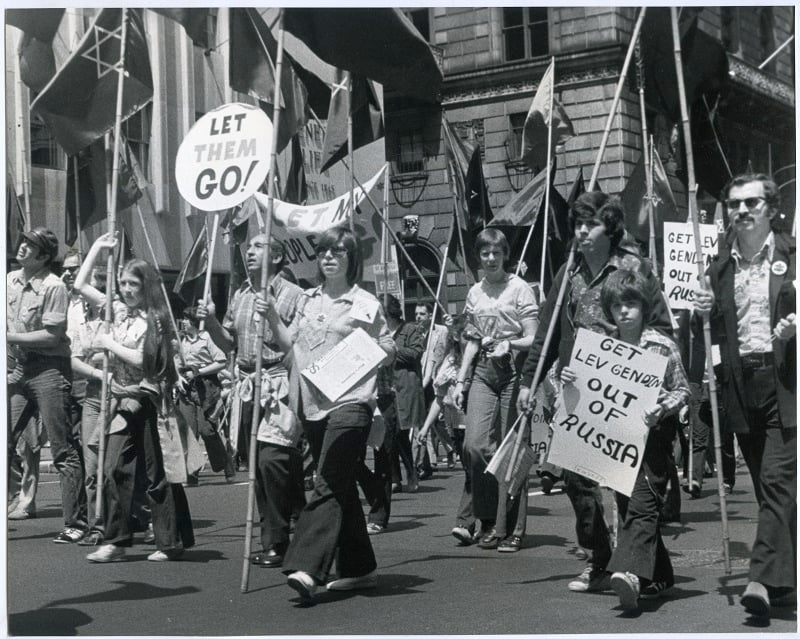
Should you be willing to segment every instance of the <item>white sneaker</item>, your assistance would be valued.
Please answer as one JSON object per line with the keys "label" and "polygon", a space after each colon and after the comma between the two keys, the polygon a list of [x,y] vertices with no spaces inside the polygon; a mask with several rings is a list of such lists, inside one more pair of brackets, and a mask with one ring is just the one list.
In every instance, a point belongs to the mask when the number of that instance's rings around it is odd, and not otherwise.
{"label": "white sneaker", "polygon": [[626,610],[634,610],[638,608],[638,602],[640,591],[640,584],[638,576],[629,572],[616,572],[612,574],[610,582],[612,588],[619,598],[621,607]]}
{"label": "white sneaker", "polygon": [[288,576],[287,580],[287,584],[296,591],[303,599],[308,600],[312,599],[316,591],[317,583],[311,575],[302,571],[296,571]]}
{"label": "white sneaker", "polygon": [[377,586],[377,570],[373,571],[363,576],[357,577],[340,578],[332,581],[327,584],[327,589],[333,591],[348,591],[352,590],[373,588]]}
{"label": "white sneaker", "polygon": [[94,563],[106,563],[122,561],[125,557],[125,552],[124,548],[111,544],[103,544],[96,550],[86,556],[87,560]]}
{"label": "white sneaker", "polygon": [[157,550],[147,557],[147,561],[159,562],[163,562],[177,560],[183,554],[183,550],[165,551]]}

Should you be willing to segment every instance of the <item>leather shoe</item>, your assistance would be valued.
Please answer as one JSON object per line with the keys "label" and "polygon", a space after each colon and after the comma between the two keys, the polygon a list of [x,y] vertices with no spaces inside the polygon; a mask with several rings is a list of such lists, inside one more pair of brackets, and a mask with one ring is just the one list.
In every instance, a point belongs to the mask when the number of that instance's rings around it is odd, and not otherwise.
{"label": "leather shoe", "polygon": [[477,546],[482,549],[486,549],[489,550],[493,549],[497,549],[500,541],[494,529],[492,529],[484,534],[477,543]]}
{"label": "leather shoe", "polygon": [[284,556],[282,552],[278,552],[279,548],[273,547],[265,552],[259,553],[252,557],[251,562],[252,564],[267,567],[278,567],[282,566]]}
{"label": "leather shoe", "polygon": [[746,589],[741,598],[741,603],[747,612],[753,616],[764,617],[769,617],[770,603],[768,592],[764,585],[758,582],[752,581],[747,584]]}

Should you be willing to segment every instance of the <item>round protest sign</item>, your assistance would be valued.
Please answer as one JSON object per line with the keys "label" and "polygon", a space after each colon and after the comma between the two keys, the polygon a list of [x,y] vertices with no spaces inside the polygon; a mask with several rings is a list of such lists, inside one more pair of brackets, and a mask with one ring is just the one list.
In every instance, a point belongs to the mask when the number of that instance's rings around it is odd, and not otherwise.
{"label": "round protest sign", "polygon": [[257,191],[266,178],[273,131],[272,123],[264,111],[257,107],[239,103],[224,105],[206,114],[196,122],[179,147],[176,159],[175,175],[179,191],[184,199],[198,209],[205,211],[217,211],[236,206]]}

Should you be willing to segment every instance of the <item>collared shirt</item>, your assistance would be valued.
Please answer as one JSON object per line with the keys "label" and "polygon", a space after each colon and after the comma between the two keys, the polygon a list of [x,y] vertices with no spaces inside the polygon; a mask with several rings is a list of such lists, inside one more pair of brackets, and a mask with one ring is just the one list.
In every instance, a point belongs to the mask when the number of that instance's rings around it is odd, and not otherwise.
{"label": "collared shirt", "polygon": [[[28,333],[52,327],[66,329],[67,319],[68,293],[64,282],[44,267],[26,281],[22,269],[16,270],[7,274],[7,330],[17,333]],[[31,347],[16,345],[9,349],[11,354],[20,361],[25,361],[33,355],[56,357],[70,357],[69,340],[65,333],[56,345],[45,347]]]}
{"label": "collared shirt", "polygon": [[[69,295],[69,301],[67,311],[67,325],[66,332],[71,342],[74,342],[80,334],[81,328],[86,321],[87,311],[86,303],[82,296],[78,294],[73,290]],[[73,354],[76,352],[73,348]]]}
{"label": "collared shirt", "polygon": [[[447,327],[438,324],[434,324],[432,336],[426,334],[426,350],[422,358],[422,363],[423,377],[429,373],[432,379],[442,362],[446,349],[448,332]],[[423,327],[426,331],[430,328],[428,323]]]}
{"label": "collared shirt", "polygon": [[[374,296],[354,284],[351,289],[336,299],[330,307],[323,307],[323,296],[321,286],[304,292],[302,301],[289,328],[294,343],[293,350],[295,373],[299,378],[303,412],[306,418],[314,421],[324,419],[333,409],[346,404],[365,403],[374,408],[376,401],[376,370],[366,377],[334,402],[329,400],[300,374],[302,370],[318,360],[357,328],[361,328],[387,352],[394,354],[395,348],[380,304]],[[376,312],[372,322],[368,323],[360,318],[355,318],[350,315],[357,298],[375,304]]]}
{"label": "collared shirt", "polygon": [[[237,366],[249,372],[255,368],[258,324],[262,317],[255,310],[257,291],[246,281],[234,294],[232,301],[223,321],[223,327],[235,336],[237,347]],[[271,280],[270,287],[275,300],[276,309],[284,324],[289,325],[295,317],[297,305],[303,294],[303,289],[280,276],[276,276]],[[267,324],[264,329],[262,364],[267,367],[281,361],[284,355],[272,341],[273,335]]]}
{"label": "collared shirt", "polygon": [[666,357],[667,364],[662,385],[659,394],[658,402],[664,408],[664,417],[678,412],[680,408],[688,403],[690,392],[688,379],[682,361],[679,349],[673,340],[650,328],[645,328],[640,336],[639,347]]}
{"label": "collared shirt", "polygon": [[182,339],[182,348],[187,368],[191,368],[202,369],[213,363],[225,363],[227,360],[225,353],[214,343],[207,331],[200,331],[193,335],[188,333],[185,334]]}
{"label": "collared shirt", "polygon": [[731,249],[731,256],[735,265],[734,296],[737,313],[737,328],[740,354],[772,352],[769,289],[770,272],[775,244],[774,234],[770,232],[761,247],[750,261],[742,256],[737,237]]}
{"label": "collared shirt", "polygon": [[[145,334],[147,330],[147,313],[140,309],[131,309],[120,300],[115,300],[113,304],[113,319],[112,334],[115,341],[122,346],[143,353]],[[125,362],[110,352],[110,368],[114,381],[124,386],[138,384],[144,379],[143,369]]]}
{"label": "collared shirt", "polygon": [[484,278],[469,289],[464,310],[467,321],[464,332],[470,339],[479,339],[485,337],[491,337],[499,340],[523,336],[523,322],[527,320],[536,320],[538,316],[538,307],[533,291],[527,283],[516,275],[509,274],[501,283],[492,283]]}

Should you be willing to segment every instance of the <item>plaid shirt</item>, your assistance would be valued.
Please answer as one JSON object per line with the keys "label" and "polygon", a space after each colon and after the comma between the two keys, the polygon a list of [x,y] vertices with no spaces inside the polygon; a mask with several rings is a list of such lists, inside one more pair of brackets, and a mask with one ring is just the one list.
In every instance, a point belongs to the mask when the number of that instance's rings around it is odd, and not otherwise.
{"label": "plaid shirt", "polygon": [[[252,372],[255,367],[258,324],[262,317],[255,311],[256,290],[246,281],[234,294],[232,301],[223,321],[223,327],[235,336],[237,347],[237,364],[243,371]],[[275,299],[275,307],[284,324],[288,326],[294,318],[297,305],[303,294],[301,288],[278,275],[273,278],[269,285],[271,292]],[[264,330],[262,357],[262,367],[267,368],[281,361],[285,355],[272,342],[272,333],[267,324]]]}
{"label": "plaid shirt", "polygon": [[659,404],[663,407],[665,416],[677,413],[688,401],[690,395],[689,384],[678,347],[672,339],[650,328],[644,328],[639,341],[639,347],[658,354],[667,357],[667,363],[663,383],[659,393]]}

